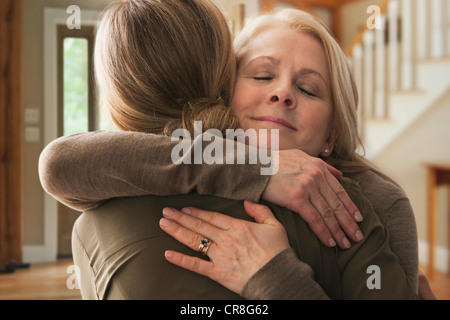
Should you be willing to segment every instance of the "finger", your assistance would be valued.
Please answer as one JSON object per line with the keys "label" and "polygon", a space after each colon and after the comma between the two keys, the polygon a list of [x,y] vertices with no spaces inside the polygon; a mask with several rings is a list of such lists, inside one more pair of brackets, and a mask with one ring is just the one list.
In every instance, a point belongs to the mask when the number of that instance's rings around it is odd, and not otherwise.
{"label": "finger", "polygon": [[187,246],[193,250],[198,251],[202,240],[205,237],[201,235],[190,230],[167,218],[160,219],[160,225],[161,229],[181,243]]}
{"label": "finger", "polygon": [[280,223],[275,217],[270,209],[266,206],[249,201],[245,200],[244,203],[244,207],[248,215],[254,219],[257,223],[263,224],[276,225],[280,225]]}
{"label": "finger", "polygon": [[224,230],[228,230],[232,225],[234,218],[227,215],[216,212],[201,209],[192,207],[187,207],[180,210],[184,213],[202,220],[205,221],[211,225]]}
{"label": "finger", "polygon": [[168,249],[165,253],[166,260],[178,266],[205,276],[210,277],[214,269],[213,263],[205,260],[180,253]]}
{"label": "finger", "polygon": [[178,210],[171,208],[163,208],[163,216],[177,223],[187,229],[208,238],[214,240],[215,236],[219,233],[220,229],[219,229],[205,221],[196,217],[186,214],[185,214]]}
{"label": "finger", "polygon": [[336,179],[340,179],[342,176],[343,175],[342,172],[325,162],[324,162],[328,170]]}
{"label": "finger", "polygon": [[350,198],[347,193],[343,187],[339,182],[339,181],[329,174],[325,173],[325,177],[328,184],[334,192],[334,193],[355,222],[362,222],[363,218],[360,212],[357,207]]}
{"label": "finger", "polygon": [[291,210],[298,213],[301,213],[301,217],[306,221],[313,232],[324,245],[330,247],[335,247],[336,243],[321,215],[317,211],[311,203],[311,202],[304,199],[298,201],[298,203],[294,203],[293,205],[288,207]]}
{"label": "finger", "polygon": [[[334,210],[330,207],[321,194],[311,197],[311,201],[315,208],[322,218],[326,226],[330,232],[332,236],[340,247],[344,249],[348,249],[351,245],[344,232],[345,230],[339,223],[336,217]],[[354,223],[352,219],[347,215],[348,219],[353,223]]]}
{"label": "finger", "polygon": [[344,245],[343,248],[347,248],[349,243],[345,238],[344,232],[352,241],[359,242],[364,238],[361,230],[343,204],[331,188],[330,186],[324,188],[321,188],[319,194],[315,194],[312,198],[312,202],[323,218],[334,238],[340,243]]}

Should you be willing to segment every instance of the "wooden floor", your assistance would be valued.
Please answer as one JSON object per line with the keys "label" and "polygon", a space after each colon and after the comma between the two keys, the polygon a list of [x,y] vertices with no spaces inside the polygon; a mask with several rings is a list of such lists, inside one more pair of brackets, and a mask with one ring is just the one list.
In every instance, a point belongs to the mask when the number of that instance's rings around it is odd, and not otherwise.
{"label": "wooden floor", "polygon": [[73,278],[75,274],[72,267],[73,263],[72,259],[60,259],[54,263],[31,264],[29,268],[20,269],[16,269],[14,273],[8,274],[0,274],[0,300],[79,300],[81,297],[79,290],[68,288],[73,286]]}
{"label": "wooden floor", "polygon": [[[431,281],[429,278],[430,284],[430,285],[434,293],[439,300],[450,300],[450,274],[444,274],[439,272],[435,272],[434,278]],[[422,268],[422,269],[426,275],[426,268]]]}
{"label": "wooden floor", "polygon": [[[79,290],[72,288],[74,285],[73,279],[74,275],[73,266],[73,261],[70,259],[60,259],[54,263],[32,264],[29,268],[21,269],[17,269],[14,273],[8,274],[0,274],[0,300],[76,300],[81,299]],[[450,275],[445,275],[436,271],[435,278],[431,283],[431,286],[438,299],[445,300],[450,300]]]}

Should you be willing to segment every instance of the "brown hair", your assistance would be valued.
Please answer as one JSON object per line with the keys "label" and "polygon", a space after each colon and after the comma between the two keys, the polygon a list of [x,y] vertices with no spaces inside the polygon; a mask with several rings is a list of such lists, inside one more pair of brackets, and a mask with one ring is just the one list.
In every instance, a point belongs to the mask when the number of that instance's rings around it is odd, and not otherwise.
{"label": "brown hair", "polygon": [[232,37],[224,17],[218,8],[209,0],[122,0],[114,2],[105,12],[98,28],[95,51],[95,63],[97,80],[102,95],[101,99],[109,111],[114,122],[119,129],[169,135],[177,128],[186,128],[192,132],[194,120],[203,121],[203,129],[216,128],[224,132],[228,128],[237,128],[237,122],[231,113],[231,109],[227,107],[233,94],[236,74],[236,65],[232,42]]}

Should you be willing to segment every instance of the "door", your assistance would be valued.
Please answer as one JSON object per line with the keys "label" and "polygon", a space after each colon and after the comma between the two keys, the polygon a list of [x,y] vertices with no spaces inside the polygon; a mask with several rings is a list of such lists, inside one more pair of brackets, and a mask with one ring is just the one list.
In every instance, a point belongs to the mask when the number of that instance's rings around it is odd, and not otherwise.
{"label": "door", "polygon": [[21,262],[22,256],[22,135],[22,63],[21,59],[22,47],[22,0],[0,0],[0,7],[0,263],[6,263],[13,259]]}
{"label": "door", "polygon": [[[89,27],[85,26],[81,29],[68,29],[66,25],[58,26],[58,136],[62,136],[77,133],[98,130],[98,111],[92,60],[94,43],[94,27]],[[58,244],[57,249],[58,257],[64,257],[71,256],[71,237],[73,225],[80,213],[58,202]]]}

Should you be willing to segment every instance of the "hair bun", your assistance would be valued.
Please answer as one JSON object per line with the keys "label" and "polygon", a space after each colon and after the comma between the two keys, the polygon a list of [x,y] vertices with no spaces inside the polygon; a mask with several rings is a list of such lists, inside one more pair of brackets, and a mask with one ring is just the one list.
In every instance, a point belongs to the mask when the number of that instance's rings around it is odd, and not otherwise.
{"label": "hair bun", "polygon": [[234,129],[238,128],[238,124],[237,120],[233,115],[230,107],[226,106],[223,100],[219,97],[218,99],[206,98],[199,98],[191,100],[183,104],[181,120],[177,121],[173,121],[168,123],[164,131],[165,135],[170,135],[175,130],[180,128],[187,129],[192,135],[194,132],[194,121],[201,121],[203,131],[210,129],[217,129],[225,134],[227,129]]}

